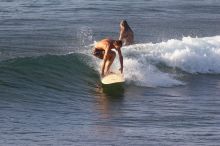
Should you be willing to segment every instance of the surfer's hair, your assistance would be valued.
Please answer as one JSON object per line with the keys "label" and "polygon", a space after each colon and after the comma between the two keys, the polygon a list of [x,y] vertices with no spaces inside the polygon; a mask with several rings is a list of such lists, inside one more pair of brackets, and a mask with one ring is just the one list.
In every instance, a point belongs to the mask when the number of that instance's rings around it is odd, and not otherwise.
{"label": "surfer's hair", "polygon": [[131,29],[128,24],[126,20],[122,20],[120,24],[122,28],[123,27],[126,31],[127,30]]}
{"label": "surfer's hair", "polygon": [[122,41],[120,40],[115,40],[114,45],[119,46],[121,47],[122,45]]}
{"label": "surfer's hair", "polygon": [[121,23],[121,25],[125,27],[128,26],[127,21],[126,20],[122,20]]}

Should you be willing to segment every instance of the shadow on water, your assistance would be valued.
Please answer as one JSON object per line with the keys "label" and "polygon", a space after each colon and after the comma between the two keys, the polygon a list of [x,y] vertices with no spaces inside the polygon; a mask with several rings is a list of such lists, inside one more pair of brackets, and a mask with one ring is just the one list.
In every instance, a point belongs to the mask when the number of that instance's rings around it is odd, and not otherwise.
{"label": "shadow on water", "polygon": [[101,93],[105,95],[107,97],[111,99],[119,99],[124,97],[124,85],[122,84],[113,84],[111,85],[102,85],[100,89]]}

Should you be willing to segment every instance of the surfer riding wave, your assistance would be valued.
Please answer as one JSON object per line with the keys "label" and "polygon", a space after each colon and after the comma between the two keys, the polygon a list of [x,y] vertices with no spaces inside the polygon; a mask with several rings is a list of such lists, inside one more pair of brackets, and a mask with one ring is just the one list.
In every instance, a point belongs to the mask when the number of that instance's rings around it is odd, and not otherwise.
{"label": "surfer riding wave", "polygon": [[115,49],[118,52],[121,68],[119,69],[122,74],[123,72],[123,57],[121,52],[122,42],[123,41],[117,40],[107,39],[103,39],[97,43],[93,49],[93,55],[100,59],[103,59],[103,61],[101,69],[101,76],[103,77],[108,73],[111,66],[116,56],[116,52],[111,49]]}

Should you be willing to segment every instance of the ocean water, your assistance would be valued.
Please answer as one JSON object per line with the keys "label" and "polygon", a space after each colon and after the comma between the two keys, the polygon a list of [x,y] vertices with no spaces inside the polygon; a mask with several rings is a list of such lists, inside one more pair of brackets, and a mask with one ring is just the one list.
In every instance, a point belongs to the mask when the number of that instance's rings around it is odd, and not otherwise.
{"label": "ocean water", "polygon": [[[140,0],[136,1],[128,0],[123,1],[109,0],[70,0],[66,1],[56,0],[0,0],[0,145],[4,146],[55,145],[93,146],[104,145],[114,146],[141,145],[161,145],[212,146],[220,144],[220,1],[216,0]],[[122,19],[126,19],[133,30],[135,35],[135,44],[130,46],[123,46],[125,85],[101,86],[99,73],[101,60],[94,58],[91,54],[91,48],[93,44],[103,38],[109,37],[115,39],[119,38],[119,24]],[[119,69],[119,62],[117,57],[112,69]]]}

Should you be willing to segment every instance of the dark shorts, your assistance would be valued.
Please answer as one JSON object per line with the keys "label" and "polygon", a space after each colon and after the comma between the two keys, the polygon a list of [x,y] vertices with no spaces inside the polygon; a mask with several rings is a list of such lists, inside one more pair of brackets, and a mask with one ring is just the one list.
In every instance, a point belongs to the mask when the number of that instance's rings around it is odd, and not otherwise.
{"label": "dark shorts", "polygon": [[101,59],[103,59],[105,51],[104,50],[94,49],[93,54],[95,56]]}

